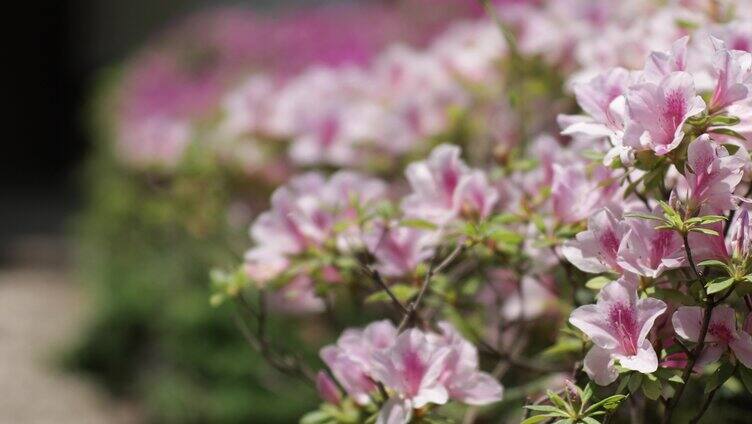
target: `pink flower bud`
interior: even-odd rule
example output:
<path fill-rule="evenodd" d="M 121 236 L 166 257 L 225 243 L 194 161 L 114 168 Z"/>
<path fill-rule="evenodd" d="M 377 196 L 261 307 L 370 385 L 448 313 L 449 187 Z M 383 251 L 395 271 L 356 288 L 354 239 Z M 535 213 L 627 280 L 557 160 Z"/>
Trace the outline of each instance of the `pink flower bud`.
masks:
<path fill-rule="evenodd" d="M 327 402 L 335 405 L 340 403 L 341 399 L 341 394 L 336 384 L 328 374 L 324 371 L 319 371 L 316 380 L 316 386 L 320 397 Z"/>

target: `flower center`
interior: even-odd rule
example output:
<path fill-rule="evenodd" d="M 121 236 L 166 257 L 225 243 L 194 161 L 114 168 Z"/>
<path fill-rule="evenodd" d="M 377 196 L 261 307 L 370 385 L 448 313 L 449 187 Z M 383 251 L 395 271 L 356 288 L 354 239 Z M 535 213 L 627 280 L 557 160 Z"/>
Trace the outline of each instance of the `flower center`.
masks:
<path fill-rule="evenodd" d="M 637 354 L 637 343 L 638 333 L 637 322 L 634 310 L 629 305 L 623 304 L 617 304 L 613 306 L 609 312 L 609 318 L 612 328 L 623 351 L 627 355 L 632 356 Z"/>
<path fill-rule="evenodd" d="M 727 326 L 723 324 L 716 323 L 710 325 L 708 329 L 709 334 L 714 336 L 724 343 L 727 344 L 736 339 L 735 338 L 732 332 Z"/>

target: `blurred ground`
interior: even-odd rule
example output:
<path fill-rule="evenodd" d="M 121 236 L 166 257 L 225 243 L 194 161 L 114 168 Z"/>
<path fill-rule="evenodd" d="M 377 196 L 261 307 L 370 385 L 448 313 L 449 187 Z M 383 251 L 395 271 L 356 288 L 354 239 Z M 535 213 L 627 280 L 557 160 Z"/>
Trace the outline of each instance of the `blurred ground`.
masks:
<path fill-rule="evenodd" d="M 86 303 L 80 287 L 66 278 L 64 268 L 47 264 L 43 266 L 17 265 L 0 269 L 0 394 L 0 423 L 43 424 L 128 424 L 138 422 L 137 414 L 132 406 L 116 402 L 97 390 L 93 384 L 58 369 L 55 362 L 59 357 L 65 342 L 72 340 L 84 316 Z"/>

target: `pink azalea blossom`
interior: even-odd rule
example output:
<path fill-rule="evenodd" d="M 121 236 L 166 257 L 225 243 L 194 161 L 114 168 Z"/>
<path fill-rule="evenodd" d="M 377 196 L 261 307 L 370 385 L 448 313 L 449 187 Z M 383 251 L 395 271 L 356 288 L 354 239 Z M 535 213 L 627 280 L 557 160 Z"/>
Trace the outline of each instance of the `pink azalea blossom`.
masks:
<path fill-rule="evenodd" d="M 282 314 L 296 315 L 301 314 L 318 313 L 324 311 L 325 307 L 323 300 L 316 295 L 312 279 L 306 275 L 301 274 L 294 277 L 280 288 L 273 292 L 267 293 L 267 303 L 270 309 Z"/>
<path fill-rule="evenodd" d="M 389 227 L 381 223 L 366 234 L 365 239 L 366 245 L 377 261 L 376 268 L 382 275 L 389 277 L 397 277 L 407 275 L 415 271 L 416 267 L 433 256 L 437 239 L 436 234 L 431 231 L 401 226 L 396 223 Z"/>
<path fill-rule="evenodd" d="M 630 72 L 622 68 L 615 68 L 597 76 L 585 83 L 576 83 L 573 88 L 578 104 L 588 116 L 584 116 L 564 128 L 561 134 L 568 135 L 580 134 L 597 138 L 608 137 L 612 139 L 612 143 L 616 143 L 623 133 L 625 113 L 624 95 L 632 79 Z"/>
<path fill-rule="evenodd" d="M 706 344 L 699 360 L 700 364 L 705 365 L 717 361 L 724 352 L 730 349 L 738 360 L 746 367 L 752 367 L 752 336 L 745 331 L 738 330 L 734 309 L 725 304 L 716 306 L 712 312 L 705 340 Z M 700 336 L 704 313 L 703 307 L 695 306 L 682 306 L 673 314 L 672 323 L 677 334 L 684 339 L 693 342 L 698 342 Z"/>
<path fill-rule="evenodd" d="M 120 131 L 120 136 L 117 141 L 116 147 L 123 160 L 130 165 L 145 168 L 154 167 L 171 169 L 179 164 L 191 140 L 191 131 L 188 122 L 166 117 L 153 117 L 128 123 Z"/>
<path fill-rule="evenodd" d="M 690 210 L 698 210 L 702 208 L 710 213 L 719 213 L 734 207 L 732 196 L 737 185 L 741 182 L 744 168 L 749 161 L 747 151 L 742 147 L 733 155 L 729 155 L 725 148 L 714 143 L 706 133 L 693 141 L 688 147 L 685 180 L 680 180 L 677 190 L 685 200 Z"/>
<path fill-rule="evenodd" d="M 484 405 L 502 400 L 503 388 L 493 376 L 479 370 L 478 352 L 474 345 L 462 337 L 454 327 L 447 322 L 440 322 L 438 325 L 442 332 L 442 335 L 433 335 L 432 340 L 437 346 L 450 348 L 450 352 L 440 379 L 446 387 L 450 398 L 469 405 Z"/>
<path fill-rule="evenodd" d="M 690 38 L 686 36 L 679 39 L 673 43 L 669 52 L 663 52 L 653 51 L 648 57 L 646 61 L 643 73 L 643 77 L 647 80 L 657 83 L 674 72 L 681 71 L 685 71 L 687 67 L 687 46 Z"/>
<path fill-rule="evenodd" d="M 338 340 L 336 345 L 327 346 L 321 349 L 320 354 L 322 359 L 330 369 L 337 380 L 353 400 L 360 404 L 367 404 L 370 400 L 370 395 L 376 388 L 373 364 L 375 353 L 387 350 L 393 346 L 397 338 L 396 329 L 391 322 L 384 320 L 372 323 L 363 329 L 351 329 L 345 330 Z"/>
<path fill-rule="evenodd" d="M 554 171 L 551 196 L 554 216 L 562 222 L 567 223 L 575 223 L 587 218 L 611 201 L 618 190 L 618 184 L 612 176 L 610 170 L 604 167 L 598 167 L 589 175 L 581 164 L 577 163 L 568 166 L 554 165 Z"/>
<path fill-rule="evenodd" d="M 628 224 L 623 218 L 621 207 L 615 204 L 611 204 L 590 216 L 588 223 L 588 229 L 577 234 L 574 240 L 566 241 L 562 248 L 562 253 L 568 261 L 583 271 L 591 273 L 598 273 L 611 271 L 618 273 L 622 272 L 622 268 L 618 261 L 618 255 L 621 244 L 630 228 Z"/>
<path fill-rule="evenodd" d="M 629 218 L 629 230 L 620 244 L 617 260 L 618 265 L 625 270 L 643 276 L 655 278 L 667 270 L 678 268 L 684 265 L 684 253 L 683 242 L 680 236 L 674 231 L 665 229 L 655 229 L 655 223 L 641 218 Z M 653 213 L 658 214 L 658 209 Z"/>
<path fill-rule="evenodd" d="M 366 206 L 383 196 L 385 189 L 383 182 L 349 171 L 340 171 L 327 180 L 319 173 L 308 173 L 294 177 L 288 184 L 274 191 L 271 201 L 271 209 L 259 215 L 251 227 L 251 236 L 255 244 L 246 254 L 245 269 L 250 277 L 262 283 L 274 277 L 288 266 L 287 258 L 302 253 L 309 247 L 321 245 L 334 236 L 334 225 L 339 222 L 354 222 L 355 214 L 353 202 Z M 345 238 L 349 235 L 347 231 L 343 231 L 341 237 Z M 348 244 L 344 241 L 340 244 Z"/>
<path fill-rule="evenodd" d="M 734 258 L 744 258 L 748 257 L 752 251 L 752 225 L 750 222 L 749 203 L 745 202 L 737 211 L 734 217 L 734 221 L 730 224 L 729 235 L 727 239 L 729 239 L 729 250 Z"/>
<path fill-rule="evenodd" d="M 404 199 L 401 206 L 406 216 L 426 220 L 440 225 L 444 225 L 463 215 L 475 215 L 483 218 L 490 214 L 499 197 L 498 191 L 490 185 L 483 171 L 470 169 L 460 158 L 460 147 L 449 145 L 441 145 L 434 149 L 427 160 L 410 164 L 406 170 L 406 175 L 413 192 Z"/>
<path fill-rule="evenodd" d="M 705 109 L 705 104 L 701 97 L 696 94 L 692 77 L 689 73 L 678 71 L 667 75 L 657 82 L 644 82 L 631 87 L 626 96 L 626 100 L 628 116 L 623 141 L 625 145 L 633 148 L 638 151 L 651 150 L 657 155 L 665 155 L 677 147 L 681 142 L 684 136 L 683 126 L 688 118 L 701 112 Z"/>
<path fill-rule="evenodd" d="M 635 287 L 621 279 L 607 285 L 600 291 L 596 304 L 582 306 L 576 309 L 569 318 L 569 322 L 588 336 L 595 343 L 584 359 L 584 370 L 598 385 L 607 385 L 615 381 L 618 375 L 614 363 L 617 359 L 622 367 L 644 373 L 651 373 L 657 369 L 658 361 L 654 348 L 647 337 L 656 319 L 666 311 L 666 305 L 663 301 L 653 298 L 639 299 Z"/>
<path fill-rule="evenodd" d="M 496 25 L 488 21 L 468 21 L 458 23 L 452 26 L 431 45 L 431 53 L 436 57 L 454 74 L 465 80 L 475 83 L 487 84 L 496 78 L 498 73 L 496 67 L 506 52 L 506 46 L 503 38 Z"/>
<path fill-rule="evenodd" d="M 724 237 L 724 228 L 722 223 L 717 223 L 706 227 L 716 232 L 716 235 L 693 233 L 689 235 L 689 241 L 693 254 L 697 261 L 701 261 L 711 259 L 727 262 L 733 258 L 738 259 L 743 259 L 749 256 L 752 239 L 752 228 L 750 224 L 749 210 L 750 206 L 746 200 L 736 211 L 734 218 L 730 224 L 726 236 Z"/>
<path fill-rule="evenodd" d="M 395 344 L 391 349 L 374 353 L 374 374 L 404 405 L 401 410 L 420 408 L 430 403 L 441 405 L 447 402 L 449 398 L 449 393 L 441 378 L 452 350 L 448 346 L 437 347 L 422 331 L 415 329 L 410 329 L 399 335 Z M 389 423 L 399 421 L 389 421 L 386 416 L 392 413 L 391 408 L 383 408 L 378 422 Z M 405 418 L 401 423 L 406 423 L 409 419 Z"/>
<path fill-rule="evenodd" d="M 713 93 L 709 103 L 709 109 L 711 113 L 721 110 L 739 101 L 747 98 L 752 82 L 752 75 L 751 71 L 752 63 L 752 55 L 746 52 L 732 51 L 722 49 L 715 52 L 714 63 L 714 71 L 716 83 Z"/>

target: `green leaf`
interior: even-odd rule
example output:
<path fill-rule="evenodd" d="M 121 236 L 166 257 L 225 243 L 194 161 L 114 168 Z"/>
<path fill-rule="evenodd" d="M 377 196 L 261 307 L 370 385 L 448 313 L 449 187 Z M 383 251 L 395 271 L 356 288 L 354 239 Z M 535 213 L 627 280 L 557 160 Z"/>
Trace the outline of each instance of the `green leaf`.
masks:
<path fill-rule="evenodd" d="M 642 383 L 643 377 L 644 376 L 640 373 L 635 373 L 631 375 L 628 385 L 628 389 L 630 393 L 635 393 L 640 387 Z"/>
<path fill-rule="evenodd" d="M 437 229 L 437 226 L 433 223 L 425 220 L 419 219 L 404 219 L 400 221 L 400 226 L 414 228 L 416 229 L 433 230 Z"/>
<path fill-rule="evenodd" d="M 586 405 L 593 395 L 593 389 L 591 383 L 588 383 L 582 391 L 581 394 L 581 404 Z"/>
<path fill-rule="evenodd" d="M 597 420 L 591 417 L 586 417 L 588 416 L 584 417 L 583 417 L 580 419 L 583 423 L 588 424 L 601 424 Z"/>
<path fill-rule="evenodd" d="M 416 295 L 418 291 L 418 287 L 401 284 L 396 284 L 390 287 L 391 291 L 399 301 L 404 303 Z M 364 301 L 368 303 L 379 302 L 387 302 L 391 301 L 391 298 L 386 291 L 380 290 L 368 296 Z"/>
<path fill-rule="evenodd" d="M 737 372 L 744 386 L 749 393 L 752 393 L 752 370 L 742 366 L 737 367 Z"/>
<path fill-rule="evenodd" d="M 734 371 L 734 366 L 727 362 L 723 362 L 720 367 L 719 366 L 713 374 L 712 374 L 705 387 L 705 393 L 708 393 L 716 389 L 722 385 L 733 375 Z"/>
<path fill-rule="evenodd" d="M 735 116 L 718 115 L 714 116 L 710 119 L 709 125 L 714 126 L 731 126 L 736 125 L 740 123 L 740 118 Z"/>
<path fill-rule="evenodd" d="M 669 300 L 675 303 L 683 305 L 693 305 L 696 303 L 694 298 L 693 298 L 687 294 L 676 289 L 664 288 L 655 288 L 654 296 L 664 300 Z"/>
<path fill-rule="evenodd" d="M 699 263 L 697 264 L 700 266 L 713 266 L 725 268 L 727 267 L 727 264 L 722 261 L 710 259 L 712 260 L 706 260 Z"/>
<path fill-rule="evenodd" d="M 514 245 L 520 244 L 524 239 L 522 235 L 504 228 L 497 228 L 491 230 L 488 235 L 488 237 L 497 242 Z"/>
<path fill-rule="evenodd" d="M 536 424 L 541 422 L 546 421 L 553 417 L 558 417 L 559 415 L 552 416 L 549 414 L 542 414 L 540 415 L 535 415 L 527 418 L 522 421 L 521 424 Z"/>
<path fill-rule="evenodd" d="M 642 390 L 644 395 L 649 399 L 653 400 L 657 400 L 661 394 L 662 390 L 662 386 L 659 380 L 655 379 L 648 378 L 644 378 L 642 384 Z"/>
<path fill-rule="evenodd" d="M 720 292 L 730 287 L 734 284 L 734 279 L 727 277 L 719 277 L 710 281 L 707 286 L 707 293 L 712 294 Z"/>
<path fill-rule="evenodd" d="M 746 138 L 741 134 L 735 131 L 728 128 L 714 128 L 708 131 L 711 133 L 720 134 L 725 135 L 736 138 L 742 140 L 746 140 Z"/>
<path fill-rule="evenodd" d="M 555 405 L 561 410 L 567 411 L 571 415 L 575 414 L 573 408 L 562 398 L 556 393 L 550 390 L 547 390 L 547 395 L 551 402 Z"/>
<path fill-rule="evenodd" d="M 694 227 L 689 229 L 690 232 L 695 232 L 704 234 L 712 236 L 717 236 L 720 234 L 716 231 L 708 228 L 700 227 Z"/>
<path fill-rule="evenodd" d="M 599 290 L 606 285 L 612 281 L 612 279 L 604 276 L 597 276 L 592 278 L 586 282 L 585 286 L 590 289 L 595 290 Z"/>
<path fill-rule="evenodd" d="M 563 337 L 557 341 L 557 343 L 544 350 L 540 355 L 546 357 L 558 356 L 569 353 L 579 353 L 582 349 L 582 344 L 581 340 L 573 338 Z"/>
<path fill-rule="evenodd" d="M 598 409 L 602 408 L 608 411 L 615 410 L 626 397 L 625 395 L 617 394 L 606 398 L 596 403 L 591 406 L 586 410 L 586 414 L 590 415 Z"/>
<path fill-rule="evenodd" d="M 490 223 L 503 225 L 520 222 L 521 221 L 521 217 L 515 214 L 509 213 L 500 213 L 502 214 L 495 215 L 488 221 L 492 222 Z"/>
<path fill-rule="evenodd" d="M 299 422 L 301 424 L 321 424 L 333 421 L 332 420 L 332 417 L 327 413 L 323 411 L 314 411 L 304 415 Z"/>
<path fill-rule="evenodd" d="M 651 214 L 639 212 L 630 212 L 624 214 L 624 217 L 631 218 L 637 218 L 649 220 L 653 220 L 665 222 L 665 219 L 661 217 Z"/>
<path fill-rule="evenodd" d="M 532 411 L 549 413 L 554 412 L 562 412 L 566 414 L 565 412 L 554 406 L 550 405 L 525 405 L 524 408 Z M 567 416 L 569 415 L 564 415 Z"/>

